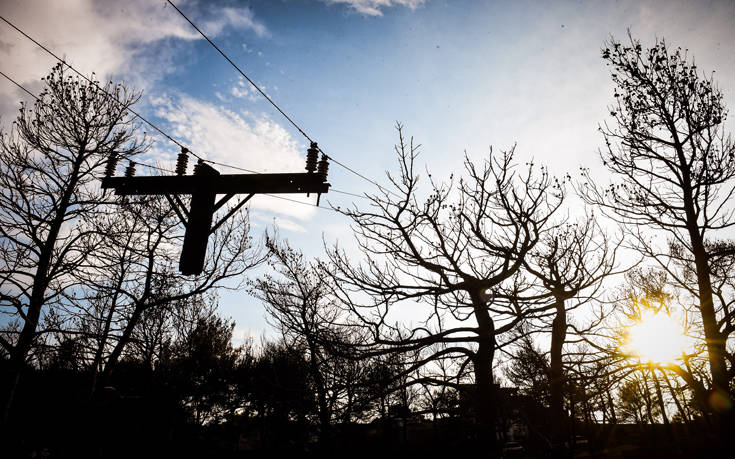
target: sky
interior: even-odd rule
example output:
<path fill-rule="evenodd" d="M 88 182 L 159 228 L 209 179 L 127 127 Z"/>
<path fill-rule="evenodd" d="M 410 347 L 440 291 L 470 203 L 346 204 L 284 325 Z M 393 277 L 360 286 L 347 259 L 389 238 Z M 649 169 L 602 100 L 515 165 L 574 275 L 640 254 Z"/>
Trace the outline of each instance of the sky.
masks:
<path fill-rule="evenodd" d="M 597 150 L 604 143 L 596 127 L 605 120 L 614 89 L 599 51 L 611 36 L 624 40 L 628 32 L 648 46 L 658 37 L 688 50 L 701 70 L 713 73 L 728 103 L 735 98 L 735 1 L 556 1 L 320 0 L 207 1 L 181 0 L 173 2 L 212 39 L 328 154 L 376 182 L 386 183 L 385 171 L 395 170 L 396 121 L 405 125 L 405 133 L 422 145 L 419 163 L 437 177 L 461 171 L 464 154 L 479 160 L 491 150 L 506 150 L 516 145 L 519 161 L 531 160 L 548 165 L 553 174 L 576 173 L 581 166 L 601 171 Z M 126 83 L 144 94 L 136 109 L 173 137 L 208 159 L 264 172 L 303 172 L 307 141 L 170 6 L 161 0 L 63 0 L 2 0 L 0 15 L 65 59 L 83 73 Z M 348 219 L 336 212 L 258 195 L 251 202 L 251 218 L 256 235 L 275 224 L 281 236 L 311 257 L 323 254 L 323 241 L 348 243 L 352 237 Z M 41 79 L 56 61 L 0 20 L 0 70 L 31 91 L 40 93 Z M 271 334 L 258 301 L 241 292 L 221 295 L 221 313 L 237 321 L 237 337 Z M 333 163 L 328 176 L 333 189 L 359 194 L 375 192 L 375 186 Z M 26 95 L 0 76 L 0 125 L 7 129 Z M 148 130 L 155 141 L 144 161 L 169 167 L 179 148 Z M 362 199 L 334 192 L 322 197 L 322 205 L 366 205 Z M 292 196 L 314 204 L 314 197 Z"/>

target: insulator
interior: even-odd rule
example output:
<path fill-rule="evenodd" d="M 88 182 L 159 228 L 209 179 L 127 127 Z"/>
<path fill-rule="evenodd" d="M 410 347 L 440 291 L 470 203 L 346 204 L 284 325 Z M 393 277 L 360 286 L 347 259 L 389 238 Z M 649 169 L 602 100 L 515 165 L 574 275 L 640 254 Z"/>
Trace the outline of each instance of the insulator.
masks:
<path fill-rule="evenodd" d="M 188 164 L 188 159 L 189 161 L 188 154 L 189 150 L 182 147 L 181 151 L 178 156 L 176 165 L 175 170 L 176 174 L 180 176 L 185 174 Z"/>
<path fill-rule="evenodd" d="M 130 161 L 128 166 L 125 171 L 125 177 L 133 177 L 135 174 L 135 167 L 136 163 L 132 161 Z"/>
<path fill-rule="evenodd" d="M 114 152 L 109 155 L 106 166 L 105 171 L 105 175 L 106 177 L 110 177 L 114 175 L 118 162 L 119 159 L 116 153 L 115 154 Z"/>
<path fill-rule="evenodd" d="M 326 155 L 322 154 L 321 160 L 319 161 L 318 166 L 317 173 L 324 182 L 326 182 L 328 173 L 329 164 Z"/>
<path fill-rule="evenodd" d="M 195 175 L 199 175 L 200 174 L 201 166 L 205 164 L 204 161 L 205 160 L 199 159 L 197 162 L 197 163 L 194 168 L 193 174 Z"/>
<path fill-rule="evenodd" d="M 317 164 L 318 154 L 319 150 L 316 142 L 311 142 L 311 146 L 307 151 L 306 165 L 305 169 L 310 173 L 313 173 L 317 168 Z"/>

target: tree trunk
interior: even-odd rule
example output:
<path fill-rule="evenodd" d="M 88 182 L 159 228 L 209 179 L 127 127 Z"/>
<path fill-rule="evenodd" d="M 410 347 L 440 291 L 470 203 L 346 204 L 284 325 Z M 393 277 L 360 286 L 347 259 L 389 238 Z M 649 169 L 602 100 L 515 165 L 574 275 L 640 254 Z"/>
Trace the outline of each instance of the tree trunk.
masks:
<path fill-rule="evenodd" d="M 689 236 L 696 269 L 700 309 L 708 353 L 708 358 L 715 396 L 720 397 L 725 397 L 731 402 L 725 359 L 726 351 L 725 342 L 718 328 L 714 305 L 709 265 L 709 258 L 704 243 L 704 237 L 701 232 L 694 204 L 695 200 L 691 184 L 691 179 L 689 167 L 685 160 L 681 146 L 676 146 L 682 172 L 682 188 L 687 230 Z"/>
<path fill-rule="evenodd" d="M 610 408 L 611 422 L 613 424 L 617 424 L 617 420 L 614 403 L 611 394 L 609 381 L 606 376 L 606 382 L 605 380 L 606 388 L 605 390 L 607 398 L 607 402 Z"/>
<path fill-rule="evenodd" d="M 651 425 L 656 424 L 652 414 L 652 404 L 651 395 L 647 380 L 643 371 L 641 371 L 642 375 L 642 388 L 640 383 L 639 387 L 641 390 L 645 405 L 647 417 Z"/>
<path fill-rule="evenodd" d="M 121 336 L 109 357 L 102 375 L 102 379 L 103 383 L 107 383 L 123 351 L 125 346 L 129 341 L 133 331 L 139 320 L 145 308 L 141 303 L 136 303 L 136 307 Z"/>
<path fill-rule="evenodd" d="M 94 356 L 91 368 L 92 369 L 90 393 L 90 398 L 94 396 L 97 388 L 97 384 L 100 367 L 102 361 L 102 357 L 109 335 L 112 320 L 117 305 L 118 293 L 122 283 L 122 276 L 118 282 L 115 290 L 114 290 L 109 312 L 106 317 L 102 334 Z"/>
<path fill-rule="evenodd" d="M 495 347 L 494 330 L 494 324 L 487 310 L 486 304 L 478 296 L 473 298 L 475 316 L 478 324 L 478 347 L 474 359 L 474 367 L 476 390 L 476 409 L 479 423 L 485 437 L 480 439 L 481 443 L 494 453 L 496 449 L 496 397 L 492 374 L 492 367 Z"/>
<path fill-rule="evenodd" d="M 10 358 L 10 370 L 11 377 L 3 415 L 3 425 L 8 425 L 10 414 L 16 393 L 26 362 L 26 358 L 32 345 L 44 302 L 46 290 L 51 280 L 49 270 L 51 266 L 51 261 L 61 228 L 69 209 L 72 195 L 77 185 L 80 168 L 85 157 L 83 147 L 78 153 L 70 175 L 69 180 L 56 210 L 54 219 L 50 225 L 47 237 L 40 251 L 37 269 L 33 279 L 33 284 L 23 327 L 19 335 L 17 344 L 12 350 Z"/>
<path fill-rule="evenodd" d="M 310 355 L 310 370 L 316 386 L 321 432 L 321 441 L 330 438 L 331 422 L 331 417 L 327 399 L 326 389 L 322 375 L 318 363 L 318 353 L 316 344 L 312 340 L 308 340 L 308 344 Z"/>
<path fill-rule="evenodd" d="M 669 420 L 666 411 L 663 399 L 662 391 L 661 390 L 660 383 L 654 372 L 653 367 L 649 368 L 651 376 L 653 380 L 656 391 L 656 395 L 659 403 L 659 409 L 660 407 L 663 423 L 668 427 L 669 425 Z"/>
<path fill-rule="evenodd" d="M 665 372 L 666 371 L 660 370 L 663 376 L 667 386 L 677 408 L 677 409 L 681 416 L 685 424 L 689 424 L 690 421 L 687 413 L 680 402 L 676 393 L 668 377 Z"/>
<path fill-rule="evenodd" d="M 566 312 L 564 308 L 564 300 L 557 297 L 555 306 L 556 310 L 556 314 L 552 324 L 551 347 L 550 378 L 550 401 L 552 433 L 552 442 L 555 444 L 563 443 L 565 432 L 566 421 L 563 406 L 564 377 L 562 357 L 563 346 L 565 341 L 567 324 L 566 319 Z"/>

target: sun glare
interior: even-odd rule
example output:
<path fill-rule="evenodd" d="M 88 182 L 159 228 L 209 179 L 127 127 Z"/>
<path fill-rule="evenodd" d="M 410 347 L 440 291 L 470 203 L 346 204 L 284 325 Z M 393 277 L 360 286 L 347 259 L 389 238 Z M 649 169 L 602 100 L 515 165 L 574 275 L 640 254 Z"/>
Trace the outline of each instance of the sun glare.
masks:
<path fill-rule="evenodd" d="M 663 364 L 672 362 L 681 356 L 688 343 L 682 327 L 677 321 L 667 314 L 662 312 L 657 313 L 647 312 L 642 314 L 640 320 L 628 327 L 623 348 L 627 352 L 637 357 L 643 362 Z"/>

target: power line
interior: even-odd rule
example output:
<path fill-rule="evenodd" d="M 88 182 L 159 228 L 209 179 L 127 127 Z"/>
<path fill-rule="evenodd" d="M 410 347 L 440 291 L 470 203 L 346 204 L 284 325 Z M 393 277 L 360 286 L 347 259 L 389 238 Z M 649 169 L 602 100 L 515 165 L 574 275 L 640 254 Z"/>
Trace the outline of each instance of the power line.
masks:
<path fill-rule="evenodd" d="M 134 161 L 135 164 L 138 164 L 151 169 L 168 173 L 175 174 L 175 171 L 157 166 L 152 165 L 140 162 Z"/>
<path fill-rule="evenodd" d="M 171 0 L 166 0 L 191 26 L 208 42 L 249 82 L 255 87 L 258 92 L 262 95 L 307 139 L 311 142 L 314 142 L 273 100 L 252 80 L 217 46 L 208 36 L 185 15 Z"/>
<path fill-rule="evenodd" d="M 199 27 L 182 12 L 171 0 L 166 0 L 196 31 L 244 78 L 280 113 L 308 140 L 313 143 L 314 142 L 308 134 L 287 114 L 234 62 L 229 58 L 227 54 L 218 47 Z M 401 198 L 391 191 L 385 188 L 375 181 L 358 172 L 352 168 L 337 160 L 325 152 L 319 147 L 317 147 L 322 154 L 326 157 L 350 172 L 374 185 L 383 191 L 392 194 L 397 197 Z"/>
<path fill-rule="evenodd" d="M 39 97 L 34 94 L 5 73 L 0 70 L 0 74 L 16 86 L 29 95 L 35 99 L 35 100 L 40 102 Z M 134 163 L 145 167 L 160 171 L 168 172 L 172 174 L 176 172 L 174 171 L 157 166 L 152 165 L 141 162 L 135 161 Z"/>
<path fill-rule="evenodd" d="M 94 81 L 87 77 L 70 64 L 33 38 L 20 29 L 0 14 L 1 19 L 22 35 L 80 76 L 98 89 L 108 98 L 119 104 L 121 103 L 111 94 Z M 202 161 L 221 166 L 244 171 L 256 174 L 261 174 L 260 172 L 211 160 L 204 159 L 200 156 L 186 147 L 136 111 L 128 107 L 125 108 L 169 140 L 181 148 L 186 150 L 194 156 Z M 16 86 L 36 100 L 40 100 L 37 96 L 0 70 L 0 74 Z M 334 209 L 280 196 L 265 194 L 276 198 L 330 210 Z M 136 164 L 155 170 L 171 173 L 175 173 L 175 171 L 152 165 L 141 162 L 135 161 Z M 334 192 L 364 198 L 363 196 L 331 188 Z M 332 158 L 329 158 L 348 169 L 348 168 Z M 297 125 L 296 127 L 303 133 Z M 308 140 L 310 138 L 304 134 Z M 258 87 L 251 81 L 254 86 Z"/>
<path fill-rule="evenodd" d="M 102 92 L 109 98 L 121 105 L 122 103 L 111 94 L 103 88 L 96 82 L 80 72 L 70 64 L 20 29 L 4 17 L 0 15 L 0 19 L 1 19 L 10 26 L 29 40 L 52 56 Z M 150 121 L 134 110 L 128 107 L 125 108 L 132 113 L 138 118 L 143 121 L 179 147 L 183 149 L 187 149 L 192 155 L 201 160 L 205 160 L 201 156 L 190 150 L 155 125 Z"/>
<path fill-rule="evenodd" d="M 242 167 L 218 162 L 210 160 L 207 160 L 207 162 L 218 165 L 224 167 L 231 168 L 231 169 L 243 171 L 255 174 L 262 174 L 265 172 L 260 172 Z M 332 187 L 330 191 L 365 199 L 366 196 L 337 189 Z"/>
<path fill-rule="evenodd" d="M 340 190 L 334 189 L 334 188 L 330 190 L 337 193 L 338 193 L 355 197 L 365 199 L 369 199 L 367 196 Z"/>
<path fill-rule="evenodd" d="M 12 83 L 25 92 L 31 96 L 36 100 L 39 100 L 37 96 L 18 83 L 6 74 L 4 72 L 0 71 L 0 75 L 1 74 Z"/>
<path fill-rule="evenodd" d="M 301 201 L 283 196 L 273 194 L 263 193 L 263 195 L 272 197 L 274 198 L 301 204 L 308 205 L 319 208 L 335 212 L 341 214 L 342 212 L 333 208 L 310 203 Z"/>
<path fill-rule="evenodd" d="M 255 174 L 262 174 L 262 172 L 260 172 L 242 167 L 227 164 L 211 160 L 207 160 L 207 162 L 224 167 L 242 171 Z"/>
<path fill-rule="evenodd" d="M 213 42 L 169 0 L 166 0 L 214 47 L 239 72 L 290 122 L 307 139 L 311 142 L 311 138 L 271 99 Z M 115 97 L 103 88 L 96 82 L 85 75 L 45 46 L 30 36 L 7 19 L 0 14 L 0 18 L 19 33 L 91 84 L 101 91 L 115 102 L 121 104 Z M 172 137 L 142 115 L 130 107 L 125 108 L 166 138 L 181 148 L 186 150 L 199 160 L 226 167 L 237 168 L 236 166 L 232 166 L 214 161 L 205 159 L 200 155 L 188 148 Z M 337 164 L 386 192 L 398 197 L 395 193 L 383 187 L 383 186 L 332 157 L 318 147 L 320 152 Z M 26 92 L 32 95 L 31 93 L 14 81 L 9 80 Z M 238 168 L 248 172 L 257 173 L 257 172 L 242 168 Z"/>
<path fill-rule="evenodd" d="M 330 207 L 326 207 L 285 197 L 272 194 L 264 194 L 267 196 L 304 205 L 309 205 L 315 207 L 340 213 L 340 212 Z M 9 81 L 36 100 L 40 101 L 39 97 L 34 94 L 12 78 L 0 70 L 0 74 Z M 137 161 L 133 161 L 134 164 L 156 170 L 175 174 L 175 171 L 157 166 Z M 261 174 L 259 173 L 248 169 L 207 160 L 209 162 L 223 166 L 246 171 L 256 174 Z M 333 189 L 331 190 L 339 193 L 360 196 L 347 192 Z"/>

